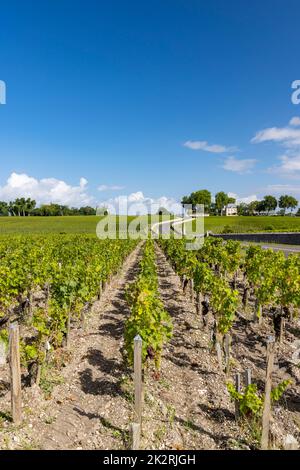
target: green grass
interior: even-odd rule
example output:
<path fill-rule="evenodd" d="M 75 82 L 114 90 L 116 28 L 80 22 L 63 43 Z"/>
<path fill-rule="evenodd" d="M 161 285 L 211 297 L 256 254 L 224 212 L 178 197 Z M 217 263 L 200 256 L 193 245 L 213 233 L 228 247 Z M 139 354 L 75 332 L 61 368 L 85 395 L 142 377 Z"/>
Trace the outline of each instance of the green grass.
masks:
<path fill-rule="evenodd" d="M 89 234 L 96 234 L 96 229 L 97 223 L 103 218 L 96 216 L 65 216 L 61 217 L 0 217 L 0 234 L 45 233 L 71 233 L 78 234 L 82 233 Z M 205 231 L 209 230 L 215 233 L 223 233 L 224 227 L 228 226 L 234 232 L 280 231 L 300 231 L 300 217 L 267 216 L 223 217 L 215 216 L 205 217 L 204 223 L 205 227 Z M 133 216 L 117 216 L 117 223 L 124 222 L 130 223 L 135 217 Z M 154 216 L 151 222 L 154 222 L 165 219 L 165 216 Z M 187 225 L 187 231 L 189 230 L 188 223 Z M 150 216 L 148 220 L 150 224 Z"/>
<path fill-rule="evenodd" d="M 219 216 L 210 216 L 204 218 L 204 225 L 205 231 L 209 230 L 215 233 L 222 233 L 225 227 L 230 227 L 230 229 L 233 233 L 248 232 L 277 231 L 300 231 L 300 217 L 278 216 L 237 216 L 233 217 Z M 195 221 L 193 221 L 193 228 L 195 228 Z M 188 223 L 187 225 L 187 231 L 189 230 Z"/>
<path fill-rule="evenodd" d="M 82 233 L 87 234 L 96 234 L 96 229 L 97 223 L 103 218 L 99 216 L 57 216 L 53 217 L 0 217 L 0 234 L 11 234 L 34 233 L 38 234 L 47 233 L 69 233 L 78 234 Z M 136 217 L 132 216 L 117 216 L 117 226 L 120 222 L 129 224 Z M 163 216 L 153 216 L 152 221 L 153 223 L 166 218 Z M 141 218 L 145 218 L 148 216 L 144 216 Z M 150 217 L 148 217 L 149 221 L 150 224 Z"/>

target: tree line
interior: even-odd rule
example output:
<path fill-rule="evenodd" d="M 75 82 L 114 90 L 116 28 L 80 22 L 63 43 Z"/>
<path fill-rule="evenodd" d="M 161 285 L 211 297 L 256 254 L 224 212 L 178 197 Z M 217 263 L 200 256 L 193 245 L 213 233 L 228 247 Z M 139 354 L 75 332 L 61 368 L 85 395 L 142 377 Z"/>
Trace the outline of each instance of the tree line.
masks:
<path fill-rule="evenodd" d="M 26 198 L 22 197 L 9 202 L 0 201 L 0 216 L 16 216 L 20 217 L 31 216 L 57 216 L 80 215 L 96 215 L 96 209 L 89 206 L 85 206 L 78 208 L 53 203 L 47 204 L 43 204 L 37 208 L 36 201 L 30 198 Z"/>
<path fill-rule="evenodd" d="M 277 199 L 271 195 L 266 195 L 261 201 L 253 201 L 249 203 L 243 203 L 237 204 L 237 211 L 238 215 L 246 215 L 269 214 L 279 208 L 279 214 L 285 215 L 287 210 L 293 211 L 298 205 L 298 200 L 289 195 L 282 195 Z M 224 192 L 218 192 L 215 196 L 215 202 L 212 202 L 212 197 L 211 192 L 205 189 L 193 192 L 188 196 L 184 196 L 181 201 L 182 206 L 189 204 L 192 206 L 192 210 L 196 210 L 196 206 L 201 204 L 204 205 L 205 213 L 212 215 L 223 215 L 226 208 L 229 204 L 235 204 L 236 202 L 235 198 L 229 196 Z M 296 214 L 300 216 L 300 208 Z"/>
<path fill-rule="evenodd" d="M 77 208 L 53 203 L 43 204 L 37 207 L 35 199 L 21 197 L 9 202 L 0 201 L 0 216 L 57 216 L 80 215 L 96 215 L 96 209 L 89 206 L 84 206 Z M 237 211 L 238 215 L 257 215 L 273 213 L 278 207 L 280 215 L 285 215 L 287 210 L 293 211 L 298 205 L 298 200 L 289 195 L 282 195 L 277 199 L 271 195 L 265 195 L 263 200 L 237 204 Z M 229 196 L 223 191 L 216 193 L 214 202 L 212 202 L 212 196 L 210 191 L 203 189 L 192 193 L 188 196 L 184 196 L 181 201 L 182 205 L 190 204 L 195 211 L 197 205 L 203 204 L 205 213 L 212 215 L 223 215 L 226 208 L 229 204 L 236 204 L 235 198 Z M 166 211 L 163 207 L 157 212 L 162 214 Z M 105 207 L 105 213 L 102 215 L 106 215 L 108 211 Z M 300 216 L 300 208 L 296 214 Z"/>

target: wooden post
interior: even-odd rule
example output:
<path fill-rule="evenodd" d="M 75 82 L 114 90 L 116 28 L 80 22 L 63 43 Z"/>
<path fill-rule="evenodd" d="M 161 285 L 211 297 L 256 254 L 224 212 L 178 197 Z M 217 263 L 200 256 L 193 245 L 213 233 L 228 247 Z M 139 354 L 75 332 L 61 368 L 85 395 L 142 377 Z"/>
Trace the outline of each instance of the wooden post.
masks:
<path fill-rule="evenodd" d="M 140 448 L 141 427 L 142 426 L 138 423 L 131 423 L 131 430 L 132 450 L 139 450 Z"/>
<path fill-rule="evenodd" d="M 135 413 L 135 417 L 134 422 L 141 425 L 142 415 L 142 403 L 143 399 L 142 394 L 143 396 L 142 383 L 142 339 L 138 334 L 134 339 L 134 377 L 135 399 L 135 408 L 134 406 Z"/>
<path fill-rule="evenodd" d="M 280 319 L 280 326 L 279 343 L 281 344 L 283 342 L 285 329 L 285 319 L 281 314 Z"/>
<path fill-rule="evenodd" d="M 80 314 L 81 326 L 81 327 L 84 331 L 86 328 L 86 314 L 84 309 L 83 308 Z"/>
<path fill-rule="evenodd" d="M 245 384 L 247 388 L 250 384 L 251 386 L 251 369 L 247 368 L 249 369 L 246 369 L 245 374 Z"/>
<path fill-rule="evenodd" d="M 222 355 L 221 347 L 219 342 L 217 339 L 215 346 L 216 351 L 217 355 L 218 362 L 220 370 L 223 372 Z"/>
<path fill-rule="evenodd" d="M 243 298 L 242 300 L 244 308 L 244 312 L 246 312 L 248 304 L 249 292 L 249 288 L 247 285 L 244 289 Z"/>
<path fill-rule="evenodd" d="M 70 347 L 70 338 L 71 322 L 71 311 L 69 311 L 68 314 L 67 325 L 66 342 L 66 348 L 69 349 Z"/>
<path fill-rule="evenodd" d="M 262 324 L 263 316 L 263 312 L 262 305 L 259 305 L 258 308 L 258 322 L 260 326 Z"/>
<path fill-rule="evenodd" d="M 190 299 L 193 306 L 194 303 L 194 281 L 192 278 L 190 281 Z"/>
<path fill-rule="evenodd" d="M 31 320 L 33 315 L 33 311 L 32 292 L 30 291 L 28 295 L 28 316 L 29 320 Z"/>
<path fill-rule="evenodd" d="M 196 314 L 200 316 L 201 322 L 201 326 L 203 327 L 204 325 L 204 321 L 202 313 L 202 297 L 201 292 L 197 291 L 196 298 Z"/>
<path fill-rule="evenodd" d="M 240 393 L 241 393 L 241 378 L 240 373 L 236 373 L 235 378 L 235 387 L 237 392 Z M 237 399 L 235 402 L 235 419 L 238 420 L 240 414 L 239 409 L 239 403 Z"/>
<path fill-rule="evenodd" d="M 102 294 L 103 288 L 103 283 L 102 278 L 99 283 L 99 287 L 98 300 L 100 300 Z"/>
<path fill-rule="evenodd" d="M 38 387 L 40 384 L 41 377 L 42 365 L 39 363 L 37 366 L 36 382 L 35 382 Z"/>
<path fill-rule="evenodd" d="M 266 373 L 265 392 L 265 396 L 263 410 L 262 423 L 261 450 L 267 450 L 269 446 L 269 433 L 270 429 L 271 409 L 271 396 L 272 378 L 272 374 L 274 362 L 274 337 L 270 337 L 267 341 L 267 368 Z"/>
<path fill-rule="evenodd" d="M 259 304 L 257 299 L 256 298 L 255 305 L 255 310 L 253 316 L 253 321 L 259 324 L 263 323 L 262 322 L 262 306 Z"/>
<path fill-rule="evenodd" d="M 196 298 L 196 309 L 197 315 L 202 315 L 202 302 L 201 304 L 202 299 L 201 292 L 197 291 Z"/>
<path fill-rule="evenodd" d="M 45 286 L 45 309 L 47 317 L 48 315 L 49 311 L 49 307 L 50 291 L 50 287 L 49 283 L 46 283 Z"/>
<path fill-rule="evenodd" d="M 236 289 L 237 285 L 238 272 L 236 270 L 233 277 L 233 289 Z"/>
<path fill-rule="evenodd" d="M 9 350 L 10 366 L 11 388 L 11 410 L 13 422 L 17 425 L 21 423 L 22 419 L 21 404 L 21 375 L 20 362 L 19 339 L 19 327 L 18 323 L 14 323 L 9 326 Z"/>
<path fill-rule="evenodd" d="M 293 307 L 290 307 L 289 312 L 289 321 L 292 322 L 294 318 L 294 311 Z"/>
<path fill-rule="evenodd" d="M 186 277 L 184 274 L 182 277 L 182 287 L 183 293 L 185 291 L 186 283 L 185 284 L 186 278 Z"/>
<path fill-rule="evenodd" d="M 224 338 L 224 342 L 225 358 L 225 372 L 227 376 L 229 374 L 230 366 L 230 345 L 231 341 L 230 334 L 227 333 Z"/>

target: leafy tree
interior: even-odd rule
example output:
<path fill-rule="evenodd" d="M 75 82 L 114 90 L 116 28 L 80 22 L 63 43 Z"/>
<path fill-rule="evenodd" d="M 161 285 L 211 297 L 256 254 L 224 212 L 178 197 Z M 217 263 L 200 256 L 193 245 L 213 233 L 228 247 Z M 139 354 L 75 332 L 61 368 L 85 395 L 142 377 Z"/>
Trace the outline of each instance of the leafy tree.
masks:
<path fill-rule="evenodd" d="M 223 192 L 219 192 L 215 195 L 215 199 L 216 207 L 221 215 L 222 215 L 223 209 L 228 203 L 228 199 L 229 199 L 227 194 Z"/>
<path fill-rule="evenodd" d="M 0 216 L 7 216 L 9 213 L 8 204 L 6 202 L 2 201 L 0 201 Z"/>
<path fill-rule="evenodd" d="M 235 204 L 236 203 L 236 199 L 233 197 L 229 197 L 228 195 L 228 199 L 227 204 Z"/>
<path fill-rule="evenodd" d="M 216 207 L 221 215 L 222 215 L 224 207 L 225 207 L 229 204 L 234 204 L 236 201 L 236 199 L 232 197 L 229 197 L 226 193 L 222 192 L 218 192 L 215 197 L 215 201 Z"/>
<path fill-rule="evenodd" d="M 293 196 L 285 195 L 281 195 L 279 199 L 279 207 L 284 210 L 284 214 L 286 213 L 286 209 L 292 209 L 292 210 L 296 208 L 298 204 L 298 202 Z"/>
<path fill-rule="evenodd" d="M 36 201 L 29 198 L 27 198 L 25 202 L 25 213 L 26 211 L 27 215 L 30 215 L 35 208 L 36 206 Z"/>
<path fill-rule="evenodd" d="M 6 215 L 11 214 L 9 215 L 16 216 L 27 216 L 32 212 L 36 205 L 36 201 L 29 198 L 25 199 L 24 197 L 20 198 L 16 198 L 14 201 L 10 201 L 8 204 L 6 203 L 7 213 Z"/>
<path fill-rule="evenodd" d="M 258 211 L 258 207 L 259 201 L 251 201 L 248 205 L 248 215 L 254 215 L 254 213 Z"/>
<path fill-rule="evenodd" d="M 246 203 L 242 203 L 237 206 L 237 212 L 239 216 L 244 216 L 248 215 L 249 211 L 248 205 Z"/>
<path fill-rule="evenodd" d="M 190 194 L 190 196 L 185 196 L 182 198 L 181 205 L 190 204 L 192 205 L 192 210 L 195 211 L 196 209 L 196 205 L 200 205 L 203 204 L 205 212 L 209 212 L 210 207 L 211 203 L 211 194 L 208 190 L 204 189 L 203 190 L 199 190 Z"/>
<path fill-rule="evenodd" d="M 263 200 L 261 201 L 257 201 L 256 210 L 260 215 L 261 213 L 266 211 L 265 201 Z"/>
<path fill-rule="evenodd" d="M 269 215 L 269 212 L 275 210 L 277 206 L 277 200 L 274 196 L 270 195 L 266 195 L 263 200 L 264 208 L 268 213 Z"/>
<path fill-rule="evenodd" d="M 82 215 L 95 215 L 96 213 L 96 212 L 95 208 L 88 206 L 84 206 L 79 209 L 79 214 Z"/>

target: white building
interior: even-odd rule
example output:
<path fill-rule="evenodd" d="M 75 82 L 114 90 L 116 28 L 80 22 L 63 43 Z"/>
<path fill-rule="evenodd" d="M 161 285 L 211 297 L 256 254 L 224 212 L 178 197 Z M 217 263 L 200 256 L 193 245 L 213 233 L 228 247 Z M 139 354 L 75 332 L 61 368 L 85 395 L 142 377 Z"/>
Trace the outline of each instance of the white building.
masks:
<path fill-rule="evenodd" d="M 225 209 L 225 215 L 228 216 L 236 216 L 238 215 L 237 210 L 237 206 L 234 204 L 228 204 Z"/>

